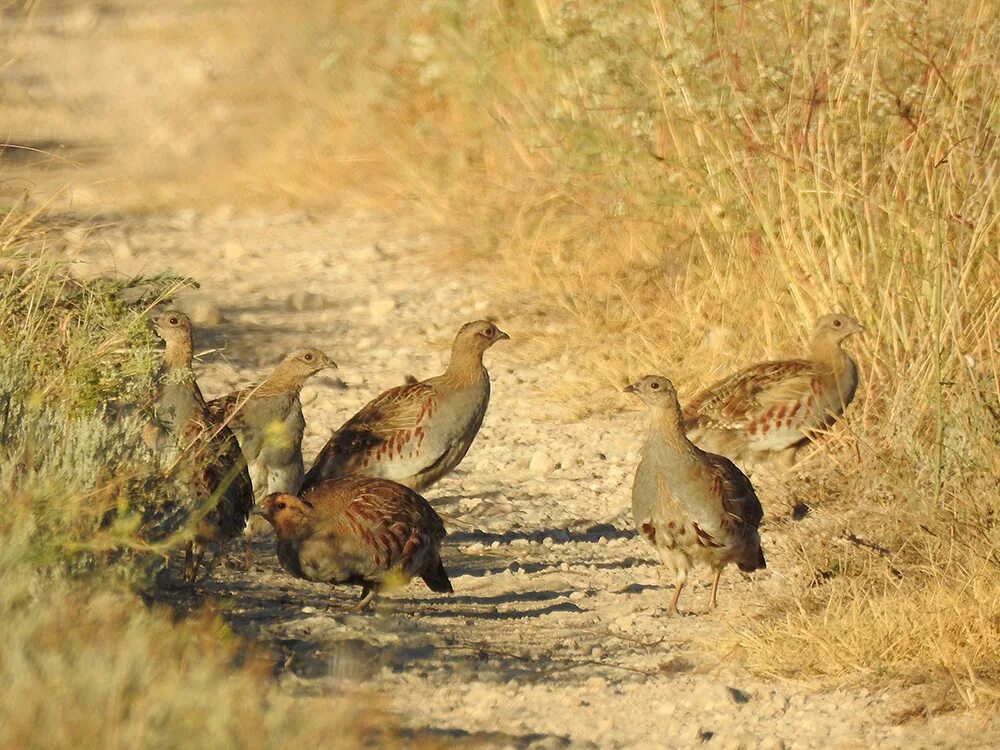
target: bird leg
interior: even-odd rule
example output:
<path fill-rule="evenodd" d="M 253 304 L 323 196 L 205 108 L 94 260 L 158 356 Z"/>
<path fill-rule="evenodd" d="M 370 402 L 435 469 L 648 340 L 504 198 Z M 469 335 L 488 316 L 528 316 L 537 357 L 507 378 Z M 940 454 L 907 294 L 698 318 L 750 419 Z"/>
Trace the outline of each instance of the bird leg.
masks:
<path fill-rule="evenodd" d="M 668 608 L 668 614 L 675 616 L 679 615 L 680 613 L 677 607 L 678 600 L 684 584 L 683 581 L 678 580 L 675 584 L 675 589 Z"/>
<path fill-rule="evenodd" d="M 676 548 L 670 550 L 660 549 L 660 558 L 674 570 L 674 594 L 670 601 L 670 605 L 667 609 L 667 615 L 679 615 L 680 611 L 677 608 L 677 600 L 681 598 L 681 591 L 687 581 L 687 574 L 689 563 L 686 555 Z"/>
<path fill-rule="evenodd" d="M 717 591 L 722 573 L 722 568 L 716 568 L 714 573 L 709 606 L 710 609 L 715 609 L 717 606 Z"/>
<path fill-rule="evenodd" d="M 378 592 L 375 587 L 365 581 L 363 586 L 360 600 L 355 605 L 351 607 L 349 611 L 356 612 L 363 611 L 376 596 Z"/>
<path fill-rule="evenodd" d="M 200 544 L 189 542 L 187 546 L 185 562 L 184 580 L 190 584 L 195 582 L 198 569 L 202 562 L 204 555 L 204 547 Z"/>
<path fill-rule="evenodd" d="M 193 559 L 193 542 L 189 541 L 186 545 L 185 555 L 182 573 L 182 577 L 185 582 L 189 582 L 192 580 L 191 567 Z"/>

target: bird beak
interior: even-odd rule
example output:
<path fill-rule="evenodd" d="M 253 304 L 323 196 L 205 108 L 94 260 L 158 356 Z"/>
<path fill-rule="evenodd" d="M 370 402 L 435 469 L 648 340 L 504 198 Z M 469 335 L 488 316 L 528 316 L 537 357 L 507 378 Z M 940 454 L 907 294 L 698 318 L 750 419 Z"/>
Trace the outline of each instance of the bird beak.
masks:
<path fill-rule="evenodd" d="M 509 340 L 510 336 L 505 332 L 498 328 L 496 333 L 495 340 L 499 341 L 500 340 Z"/>
<path fill-rule="evenodd" d="M 637 393 L 638 389 L 636 384 L 630 384 L 623 389 L 623 393 Z"/>
<path fill-rule="evenodd" d="M 338 370 L 339 368 L 336 362 L 329 358 L 327 358 L 325 365 L 326 369 Z"/>
<path fill-rule="evenodd" d="M 266 519 L 268 515 L 265 511 L 256 506 L 250 511 L 250 515 L 262 517 Z"/>

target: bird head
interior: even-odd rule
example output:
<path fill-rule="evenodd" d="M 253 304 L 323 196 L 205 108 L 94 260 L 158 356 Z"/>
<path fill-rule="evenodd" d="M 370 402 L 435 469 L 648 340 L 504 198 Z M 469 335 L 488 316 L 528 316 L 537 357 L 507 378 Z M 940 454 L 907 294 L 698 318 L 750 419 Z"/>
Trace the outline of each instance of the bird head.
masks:
<path fill-rule="evenodd" d="M 456 336 L 456 347 L 460 346 L 480 351 L 484 351 L 497 342 L 510 339 L 509 335 L 501 330 L 493 323 L 487 320 L 479 320 L 464 324 Z"/>
<path fill-rule="evenodd" d="M 169 310 L 154 317 L 151 322 L 154 329 L 158 336 L 168 344 L 187 341 L 191 339 L 191 328 L 190 319 L 183 313 L 176 310 Z"/>
<path fill-rule="evenodd" d="M 855 319 L 845 314 L 832 313 L 824 315 L 817 320 L 814 330 L 813 341 L 826 341 L 838 343 L 852 335 L 865 331 L 864 327 Z"/>
<path fill-rule="evenodd" d="M 625 387 L 624 392 L 634 394 L 649 406 L 674 409 L 679 409 L 678 399 L 676 391 L 670 380 L 662 376 L 648 375 Z"/>
<path fill-rule="evenodd" d="M 262 516 L 272 525 L 278 534 L 291 534 L 305 521 L 313 507 L 308 501 L 296 496 L 282 493 L 273 493 L 264 498 L 261 509 L 254 510 L 253 514 Z"/>
<path fill-rule="evenodd" d="M 338 369 L 337 365 L 330 357 L 320 350 L 315 348 L 298 348 L 291 352 L 282 362 L 282 367 L 287 369 L 290 373 L 300 376 L 304 379 L 324 369 Z"/>

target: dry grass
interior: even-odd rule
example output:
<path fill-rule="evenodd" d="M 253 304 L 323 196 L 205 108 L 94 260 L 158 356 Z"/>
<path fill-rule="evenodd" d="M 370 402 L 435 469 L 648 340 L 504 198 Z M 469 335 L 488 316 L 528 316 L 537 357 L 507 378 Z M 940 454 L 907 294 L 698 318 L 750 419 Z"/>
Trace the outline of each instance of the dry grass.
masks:
<path fill-rule="evenodd" d="M 162 190 L 156 201 L 282 202 L 323 208 L 346 198 L 390 206 L 403 199 L 411 212 L 449 238 L 449 256 L 496 277 L 507 303 L 498 313 L 520 317 L 536 331 L 534 354 L 564 357 L 569 375 L 558 393 L 574 414 L 613 408 L 623 379 L 652 370 L 670 374 L 687 393 L 724 371 L 759 358 L 798 351 L 815 316 L 829 310 L 849 310 L 870 330 L 852 345 L 861 360 L 862 386 L 857 401 L 809 466 L 816 526 L 788 532 L 801 575 L 769 616 L 740 636 L 750 665 L 770 673 L 844 681 L 930 683 L 945 691 L 944 702 L 996 705 L 1000 680 L 997 633 L 1000 443 L 1000 259 L 1000 139 L 996 50 L 1000 45 L 1000 8 L 987 0 L 947 3 L 883 0 L 862 4 L 776 0 L 758 3 L 489 1 L 322 3 L 261 3 L 267 24 L 219 23 L 198 33 L 233 63 L 217 83 L 196 91 L 193 146 L 173 161 L 143 158 Z M 843 543 L 847 533 L 869 545 Z"/>

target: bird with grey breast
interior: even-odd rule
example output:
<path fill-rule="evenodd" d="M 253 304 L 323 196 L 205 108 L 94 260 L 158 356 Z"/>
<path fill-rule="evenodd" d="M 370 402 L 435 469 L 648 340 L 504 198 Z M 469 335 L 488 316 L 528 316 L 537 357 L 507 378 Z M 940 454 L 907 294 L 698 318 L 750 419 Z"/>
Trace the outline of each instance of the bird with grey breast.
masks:
<path fill-rule="evenodd" d="M 455 337 L 449 363 L 444 373 L 419 382 L 405 384 L 386 391 L 367 404 L 335 433 L 321 450 L 304 480 L 303 490 L 307 490 L 327 479 L 350 476 L 387 478 L 420 492 L 456 467 L 463 459 L 481 427 L 490 397 L 490 377 L 482 362 L 485 351 L 499 341 L 510 337 L 490 321 L 482 320 L 464 324 Z"/>
<path fill-rule="evenodd" d="M 627 387 L 625 391 L 636 395 L 647 405 L 650 426 L 632 488 L 632 513 L 637 530 L 655 548 L 664 564 L 675 573 L 675 589 L 668 608 L 671 614 L 678 614 L 677 603 L 690 571 L 696 562 L 706 563 L 713 572 L 710 607 L 716 607 L 718 585 L 725 565 L 733 563 L 747 573 L 766 567 L 759 531 L 764 512 L 750 480 L 727 458 L 704 451 L 693 444 L 685 434 L 681 409 L 674 386 L 666 377 L 647 376 Z"/>
<path fill-rule="evenodd" d="M 325 369 L 337 369 L 336 363 L 318 348 L 297 348 L 288 354 L 262 382 L 230 393 L 208 403 L 208 411 L 216 424 L 225 424 L 235 432 L 244 455 L 250 466 L 256 499 L 273 493 L 298 494 L 304 475 L 304 465 L 301 448 L 305 426 L 300 394 L 306 380 Z M 251 562 L 255 517 L 250 517 L 245 529 L 246 553 L 245 566 Z"/>
<path fill-rule="evenodd" d="M 440 546 L 446 534 L 442 520 L 424 498 L 409 488 L 389 480 L 376 478 L 345 478 L 324 481 L 299 497 L 287 494 L 271 494 L 264 500 L 262 514 L 275 529 L 278 559 L 283 568 L 296 577 L 311 581 L 335 584 L 354 584 L 362 586 L 361 599 L 352 609 L 361 611 L 380 593 L 420 577 L 433 592 L 451 593 L 453 588 L 440 557 Z"/>
<path fill-rule="evenodd" d="M 858 367 L 852 356 L 841 347 L 845 339 L 865 329 L 848 315 L 829 314 L 820 317 L 815 326 L 807 358 L 763 362 L 744 369 L 717 382 L 694 395 L 687 403 L 683 411 L 685 428 L 692 441 L 703 449 L 721 454 L 742 464 L 776 463 L 788 467 L 794 463 L 797 451 L 816 437 L 816 432 L 832 425 L 844 412 L 853 399 L 858 385 Z"/>
<path fill-rule="evenodd" d="M 176 470 L 179 485 L 189 492 L 193 515 L 198 519 L 194 526 L 193 538 L 188 542 L 184 568 L 184 580 L 194 582 L 207 545 L 214 542 L 220 546 L 242 532 L 254 502 L 252 485 L 246 462 L 235 436 L 227 426 L 214 424 L 208 413 L 207 406 L 193 371 L 193 347 L 191 325 L 186 315 L 177 311 L 167 311 L 154 318 L 152 322 L 155 331 L 165 343 L 164 362 L 153 412 L 154 420 L 145 433 L 146 440 Z"/>

